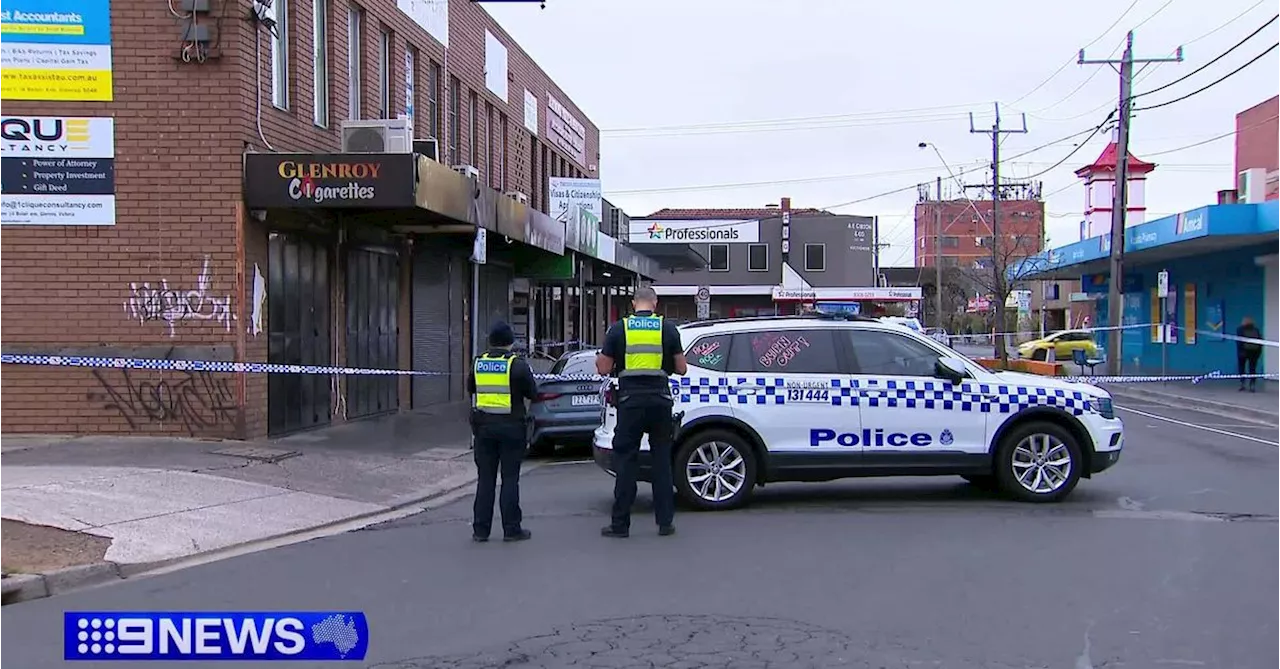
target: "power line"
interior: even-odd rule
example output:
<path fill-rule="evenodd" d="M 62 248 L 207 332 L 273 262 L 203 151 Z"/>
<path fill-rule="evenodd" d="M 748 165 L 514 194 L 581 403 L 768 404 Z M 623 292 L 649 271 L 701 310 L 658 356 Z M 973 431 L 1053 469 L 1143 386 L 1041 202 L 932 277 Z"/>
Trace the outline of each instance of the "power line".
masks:
<path fill-rule="evenodd" d="M 1166 89 L 1188 79 L 1198 73 L 1206 69 L 1233 52 L 1275 22 L 1280 19 L 1280 14 L 1277 14 L 1254 31 L 1231 47 L 1203 65 L 1181 77 L 1156 88 L 1140 93 L 1133 95 L 1131 99 L 1134 99 Z"/>
<path fill-rule="evenodd" d="M 744 182 L 735 182 L 705 185 L 668 187 L 645 189 L 611 190 L 610 195 L 692 192 L 710 190 L 718 190 L 745 187 L 767 186 L 777 184 L 797 184 L 870 178 L 882 176 L 890 176 L 934 171 L 933 167 L 925 167 L 867 173 L 835 175 L 786 179 L 773 179 L 764 181 Z"/>
<path fill-rule="evenodd" d="M 605 138 L 611 141 L 638 138 L 700 136 L 731 134 L 774 132 L 804 130 L 820 130 L 848 128 L 895 126 L 934 123 L 945 121 L 953 121 L 962 115 L 959 111 L 950 113 L 927 116 L 886 118 L 880 119 L 852 119 L 848 121 L 766 126 L 750 126 L 736 127 L 728 126 L 716 128 L 663 131 L 658 130 L 642 132 L 613 134 Z"/>
<path fill-rule="evenodd" d="M 851 120 L 882 116 L 896 117 L 906 114 L 918 114 L 922 112 L 938 112 L 942 110 L 959 110 L 974 106 L 979 103 L 969 103 L 880 111 L 856 112 L 841 114 L 738 121 L 716 122 L 693 124 L 676 124 L 676 125 L 602 129 L 600 133 L 622 133 L 656 131 L 708 129 L 780 124 Z"/>
<path fill-rule="evenodd" d="M 1246 63 L 1225 75 L 1201 88 L 1191 92 L 1178 98 L 1161 103 L 1133 109 L 1134 112 L 1151 110 L 1171 105 L 1190 98 L 1211 88 L 1237 74 L 1264 57 L 1280 46 L 1280 42 L 1278 42 Z"/>
<path fill-rule="evenodd" d="M 1094 128 L 1090 135 L 1076 145 L 1074 149 L 1060 160 L 1049 167 L 1039 172 L 1022 178 L 1026 180 L 1033 179 L 1044 175 L 1056 169 L 1063 164 L 1082 149 L 1091 140 L 1113 119 L 1117 111 L 1113 110 L 1105 119 Z"/>
<path fill-rule="evenodd" d="M 1145 153 L 1147 157 L 1169 154 L 1205 145 L 1237 134 L 1240 132 L 1260 126 L 1280 118 L 1280 115 L 1270 117 L 1252 125 L 1227 132 L 1208 139 L 1179 147 L 1160 151 Z"/>
<path fill-rule="evenodd" d="M 1247 15 L 1254 9 L 1269 2 L 1269 0 L 1259 0 L 1238 14 L 1228 21 L 1205 33 L 1193 39 L 1187 40 L 1182 43 L 1185 46 L 1198 42 L 1218 32 Z"/>
<path fill-rule="evenodd" d="M 1044 80 L 1035 87 L 1009 104 L 1012 106 L 1029 97 L 1044 86 L 1058 75 L 1067 67 L 1074 63 L 1076 59 L 1072 58 L 1065 62 Z M 1115 20 L 1115 21 L 1084 47 L 1087 48 L 1101 40 L 1125 18 L 1137 5 L 1142 0 L 1134 0 Z"/>
<path fill-rule="evenodd" d="M 1087 133 L 1091 134 L 1096 132 L 1096 128 L 1089 128 L 1058 139 L 1004 159 L 1006 161 L 1012 161 L 1050 147 L 1069 141 Z M 918 184 L 911 185 L 883 192 L 878 194 L 820 208 L 826 210 L 845 207 L 916 189 Z M 951 175 L 953 179 L 966 174 L 970 174 L 986 170 L 988 166 L 982 166 L 959 171 Z"/>

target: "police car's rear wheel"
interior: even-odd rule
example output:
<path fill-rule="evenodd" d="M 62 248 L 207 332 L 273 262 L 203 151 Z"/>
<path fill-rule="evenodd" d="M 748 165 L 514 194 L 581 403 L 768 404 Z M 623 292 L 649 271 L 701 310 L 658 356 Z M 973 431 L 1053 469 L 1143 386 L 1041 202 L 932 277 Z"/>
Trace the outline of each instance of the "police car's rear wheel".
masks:
<path fill-rule="evenodd" d="M 1070 493 L 1079 481 L 1082 462 L 1081 451 L 1074 437 L 1065 429 L 1053 423 L 1037 421 L 1015 426 L 1003 438 L 997 456 L 996 472 L 1001 489 L 1024 502 L 1058 502 Z"/>
<path fill-rule="evenodd" d="M 694 434 L 682 442 L 677 452 L 674 465 L 677 489 L 684 500 L 701 510 L 718 510 L 734 508 L 744 504 L 752 492 L 756 478 L 756 459 L 753 451 L 739 436 L 727 431 L 712 430 Z"/>

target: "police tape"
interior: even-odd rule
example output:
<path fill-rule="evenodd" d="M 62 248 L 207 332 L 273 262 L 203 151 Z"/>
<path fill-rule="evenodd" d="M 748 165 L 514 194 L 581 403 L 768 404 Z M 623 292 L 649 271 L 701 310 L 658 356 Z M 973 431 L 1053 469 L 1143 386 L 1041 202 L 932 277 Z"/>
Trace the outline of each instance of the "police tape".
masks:
<path fill-rule="evenodd" d="M 205 372 L 221 373 L 347 375 L 440 376 L 452 376 L 456 373 L 419 370 L 410 370 L 268 363 L 107 357 L 42 355 L 34 354 L 0 354 L 0 364 L 66 367 L 134 369 L 166 371 Z M 594 377 L 587 375 L 566 375 L 535 373 L 536 379 L 570 379 L 603 380 L 603 377 Z"/>
<path fill-rule="evenodd" d="M 27 354 L 0 354 L 0 364 L 65 367 L 133 369 L 190 372 L 343 375 L 446 376 L 451 376 L 456 373 L 432 371 L 266 363 L 106 357 Z M 1189 382 L 1196 384 L 1209 380 L 1280 379 L 1280 374 L 1225 374 L 1215 371 L 1207 374 L 1197 375 L 1125 376 L 1074 376 L 1044 377 L 1070 382 L 1094 384 L 1105 383 L 1148 383 Z M 603 381 L 608 377 L 590 374 L 562 374 L 534 373 L 537 380 L 560 380 L 596 382 Z"/>
<path fill-rule="evenodd" d="M 1040 331 L 1009 331 L 1005 332 L 985 332 L 969 334 L 946 334 L 949 344 L 958 340 L 961 344 L 966 339 L 982 338 L 988 340 L 995 337 L 1041 336 Z M 1280 342 L 1256 338 L 1243 337 L 1236 335 L 1212 330 L 1194 329 L 1195 333 L 1201 336 L 1214 337 L 1225 340 L 1275 347 L 1280 347 Z M 1143 323 L 1117 326 L 1110 326 L 1071 328 L 1054 332 L 1068 331 L 1089 333 L 1148 328 L 1159 328 L 1161 324 L 1153 323 Z M 1171 325 L 1175 330 L 1183 333 L 1192 332 L 1192 329 L 1176 325 Z M 1044 333 L 1045 338 L 1054 333 Z"/>
<path fill-rule="evenodd" d="M 1081 375 L 1071 376 L 1045 377 L 1068 382 L 1092 384 L 1135 383 L 1154 383 L 1189 382 L 1194 385 L 1209 380 L 1241 380 L 1252 379 L 1273 380 L 1280 379 L 1280 374 L 1221 374 L 1217 372 L 1201 375 L 1166 375 L 1144 376 L 1085 376 Z"/>

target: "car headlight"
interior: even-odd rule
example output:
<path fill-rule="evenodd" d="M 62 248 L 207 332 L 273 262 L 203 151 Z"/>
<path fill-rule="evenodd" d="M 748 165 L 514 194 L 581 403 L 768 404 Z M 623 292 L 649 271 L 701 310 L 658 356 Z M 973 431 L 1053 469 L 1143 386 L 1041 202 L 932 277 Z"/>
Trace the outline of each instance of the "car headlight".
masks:
<path fill-rule="evenodd" d="M 1112 419 L 1115 417 L 1113 403 L 1111 398 L 1091 398 L 1086 401 L 1086 406 L 1087 410 L 1097 413 L 1107 419 Z"/>

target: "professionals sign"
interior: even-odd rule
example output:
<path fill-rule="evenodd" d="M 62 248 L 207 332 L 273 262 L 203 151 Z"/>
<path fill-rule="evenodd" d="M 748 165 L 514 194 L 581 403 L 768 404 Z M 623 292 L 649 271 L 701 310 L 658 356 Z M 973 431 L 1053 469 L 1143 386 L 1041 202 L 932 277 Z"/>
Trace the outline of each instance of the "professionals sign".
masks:
<path fill-rule="evenodd" d="M 110 6 L 109 0 L 8 0 L 0 14 L 0 100 L 83 101 L 113 101 L 113 91 Z"/>
<path fill-rule="evenodd" d="M 629 224 L 629 241 L 633 244 L 654 244 L 659 243 L 682 244 L 709 243 L 757 243 L 760 237 L 758 220 L 633 220 Z"/>
<path fill-rule="evenodd" d="M 398 208 L 415 206 L 415 163 L 413 154 L 246 154 L 244 185 L 246 205 L 251 208 Z"/>
<path fill-rule="evenodd" d="M 0 191 L 3 195 L 1 222 L 5 225 L 113 225 L 115 220 L 114 145 L 114 120 L 109 118 L 33 117 L 0 116 Z"/>

